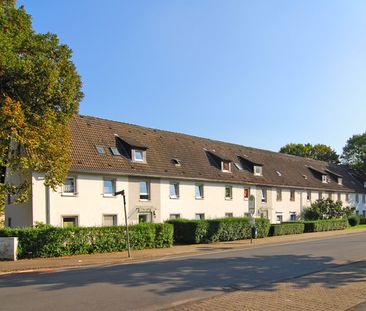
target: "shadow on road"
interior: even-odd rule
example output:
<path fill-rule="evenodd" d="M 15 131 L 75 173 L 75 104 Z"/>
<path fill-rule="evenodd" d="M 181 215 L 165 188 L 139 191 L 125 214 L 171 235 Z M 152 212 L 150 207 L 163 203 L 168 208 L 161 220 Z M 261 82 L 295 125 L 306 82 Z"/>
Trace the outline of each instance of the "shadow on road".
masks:
<path fill-rule="evenodd" d="M 348 283 L 366 281 L 366 262 L 358 263 L 356 270 L 352 264 L 342 268 L 341 272 L 336 269 L 336 265 L 332 263 L 333 257 L 322 257 L 287 255 L 271 256 L 234 257 L 214 258 L 199 257 L 186 259 L 176 259 L 127 265 L 119 265 L 73 269 L 51 273 L 38 273 L 11 275 L 0 279 L 0 288 L 17 288 L 25 286 L 35 286 L 44 291 L 51 291 L 69 288 L 78 288 L 91 285 L 113 284 L 128 288 L 148 286 L 147 290 L 162 296 L 194 289 L 198 289 L 206 291 L 220 291 L 232 288 L 252 288 L 260 285 L 262 290 L 273 290 L 277 283 L 286 279 L 293 278 L 292 282 L 296 287 L 305 288 L 314 283 L 318 283 L 326 287 L 333 288 Z M 297 279 L 296 276 L 326 270 L 323 274 L 311 275 Z"/>

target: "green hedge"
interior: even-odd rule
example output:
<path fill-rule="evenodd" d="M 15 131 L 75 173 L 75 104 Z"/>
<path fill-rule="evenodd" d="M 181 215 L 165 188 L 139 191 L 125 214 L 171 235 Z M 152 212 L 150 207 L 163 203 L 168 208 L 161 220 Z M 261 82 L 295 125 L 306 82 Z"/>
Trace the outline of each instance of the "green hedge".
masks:
<path fill-rule="evenodd" d="M 221 218 L 223 219 L 201 220 L 190 220 L 182 219 L 170 220 L 167 222 L 174 225 L 174 241 L 178 243 L 189 244 L 193 244 L 206 243 L 220 241 L 230 241 L 250 238 L 251 234 L 251 229 L 249 221 L 249 218 Z M 260 218 L 261 219 L 256 219 L 257 237 L 266 237 L 268 234 L 270 225 L 269 220 Z"/>
<path fill-rule="evenodd" d="M 360 221 L 360 216 L 355 214 L 352 215 L 348 217 L 348 222 L 350 226 L 355 226 L 359 225 Z"/>
<path fill-rule="evenodd" d="M 303 222 L 305 226 L 304 232 L 319 232 L 323 231 L 340 230 L 345 229 L 348 225 L 348 220 L 346 219 L 333 219 L 329 220 L 323 220 L 309 221 L 305 221 Z"/>
<path fill-rule="evenodd" d="M 36 228 L 31 227 L 25 228 L 7 228 L 0 230 L 0 237 L 19 237 L 18 254 L 18 258 L 35 257 L 51 257 L 78 254 L 105 252 L 122 251 L 127 249 L 127 245 L 125 237 L 125 226 L 97 227 L 75 227 L 63 228 L 47 226 Z M 131 248 L 136 249 L 153 248 L 170 247 L 173 243 L 173 226 L 169 224 L 141 224 L 129 226 Z"/>
<path fill-rule="evenodd" d="M 360 220 L 359 224 L 366 224 L 366 217 L 361 217 Z"/>
<path fill-rule="evenodd" d="M 298 222 L 289 222 L 285 223 L 277 224 L 272 224 L 270 228 L 269 235 L 270 236 L 276 236 L 294 234 L 299 234 L 304 233 L 304 229 L 305 227 L 304 223 Z"/>

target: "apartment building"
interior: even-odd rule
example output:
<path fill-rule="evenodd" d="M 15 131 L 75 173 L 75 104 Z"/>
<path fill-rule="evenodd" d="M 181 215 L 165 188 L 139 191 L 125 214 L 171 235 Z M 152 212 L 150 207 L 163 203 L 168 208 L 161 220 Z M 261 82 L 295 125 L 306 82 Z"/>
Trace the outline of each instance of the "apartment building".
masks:
<path fill-rule="evenodd" d="M 54 191 L 44 186 L 44 173 L 31 173 L 32 197 L 30 201 L 22 204 L 12 204 L 12 197 L 8 198 L 5 211 L 6 225 L 13 227 L 18 226 L 28 226 L 40 222 L 58 226 L 78 225 L 83 226 L 117 225 L 125 223 L 121 196 L 114 196 L 115 191 L 125 190 L 129 224 L 143 222 L 161 222 L 173 218 L 206 219 L 224 217 L 254 215 L 254 217 L 267 217 L 274 223 L 298 219 L 303 209 L 319 198 L 329 198 L 342 201 L 345 207 L 355 207 L 358 213 L 366 215 L 366 180 L 359 174 L 344 166 L 218 141 L 87 116 L 75 116 L 70 124 L 72 136 L 71 150 L 72 164 L 69 174 L 63 186 Z M 16 183 L 18 179 L 24 177 L 7 175 L 7 180 Z"/>

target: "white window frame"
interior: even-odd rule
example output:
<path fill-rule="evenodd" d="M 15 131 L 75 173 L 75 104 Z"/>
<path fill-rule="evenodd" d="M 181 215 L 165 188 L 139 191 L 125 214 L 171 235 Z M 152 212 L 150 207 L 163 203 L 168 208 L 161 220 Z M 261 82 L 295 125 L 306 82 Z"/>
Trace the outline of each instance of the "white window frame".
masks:
<path fill-rule="evenodd" d="M 203 213 L 196 213 L 195 216 L 195 220 L 204 220 L 205 218 L 205 214 Z M 202 214 L 202 218 L 201 216 Z"/>
<path fill-rule="evenodd" d="M 233 198 L 233 187 L 231 186 L 227 186 L 229 185 L 225 186 L 225 192 L 224 194 L 225 200 L 232 200 Z M 226 190 L 229 189 L 229 196 L 227 196 Z"/>
<path fill-rule="evenodd" d="M 74 187 L 73 192 L 69 191 L 65 191 L 65 182 L 62 186 L 62 195 L 65 196 L 76 196 L 77 194 L 77 180 L 76 176 L 68 176 L 65 180 L 66 183 L 66 180 L 73 179 Z"/>
<path fill-rule="evenodd" d="M 322 183 L 328 183 L 328 176 L 326 175 L 322 175 Z"/>
<path fill-rule="evenodd" d="M 103 214 L 102 217 L 102 225 L 105 226 L 109 226 L 111 225 L 107 225 L 105 222 L 105 217 L 112 217 L 113 219 L 113 224 L 110 226 L 117 226 L 118 224 L 118 218 L 117 214 Z"/>
<path fill-rule="evenodd" d="M 282 189 L 280 188 L 276 188 L 276 200 L 277 202 L 281 202 L 282 200 Z"/>
<path fill-rule="evenodd" d="M 221 161 L 221 170 L 222 172 L 226 172 L 230 173 L 231 171 L 231 162 L 227 161 Z M 229 167 L 229 168 L 228 170 L 224 169 L 224 163 L 227 163 Z"/>
<path fill-rule="evenodd" d="M 169 214 L 169 219 L 180 219 L 181 218 L 180 214 Z"/>
<path fill-rule="evenodd" d="M 64 219 L 67 218 L 75 218 L 76 221 L 74 222 L 76 223 L 75 227 L 78 227 L 79 225 L 79 215 L 62 215 L 61 218 L 61 223 L 63 228 L 65 228 L 64 225 Z"/>
<path fill-rule="evenodd" d="M 297 216 L 296 212 L 290 212 L 290 217 L 290 221 L 296 221 L 297 220 Z M 294 215 L 294 219 L 291 219 L 293 217 Z"/>
<path fill-rule="evenodd" d="M 151 197 L 150 191 L 151 192 L 150 186 L 150 182 L 146 180 L 141 180 L 139 183 L 139 200 L 142 201 L 150 201 Z M 141 183 L 146 183 L 146 191 L 148 192 L 144 193 L 146 192 L 141 192 Z M 147 196 L 147 198 L 142 198 L 142 196 Z"/>
<path fill-rule="evenodd" d="M 195 199 L 201 200 L 199 199 L 204 199 L 204 184 L 195 184 Z M 199 196 L 197 196 L 197 188 L 199 191 Z"/>
<path fill-rule="evenodd" d="M 257 176 L 263 176 L 263 168 L 262 166 L 254 165 L 253 172 L 254 170 L 254 175 Z"/>
<path fill-rule="evenodd" d="M 268 196 L 267 189 L 262 188 L 261 191 L 261 201 L 262 203 L 266 203 L 268 199 Z"/>
<path fill-rule="evenodd" d="M 103 178 L 103 196 L 106 197 L 115 197 L 116 187 L 116 180 L 112 178 L 109 178 L 105 177 L 107 178 Z M 111 181 L 112 183 L 112 193 L 106 193 L 105 191 L 105 187 L 104 185 L 105 181 Z"/>
<path fill-rule="evenodd" d="M 180 195 L 180 186 L 179 182 L 170 182 L 169 187 L 169 198 L 172 199 L 179 199 Z M 172 194 L 172 188 L 173 186 L 175 190 L 175 194 Z"/>
<path fill-rule="evenodd" d="M 132 160 L 133 162 L 146 163 L 146 151 L 141 149 L 132 149 Z M 136 156 L 137 153 L 141 153 L 140 152 L 142 153 L 142 159 L 138 159 Z"/>
<path fill-rule="evenodd" d="M 282 213 L 277 213 L 276 216 L 276 223 L 279 224 L 283 222 L 283 217 Z"/>
<path fill-rule="evenodd" d="M 340 177 L 338 177 L 338 185 L 342 185 L 343 183 L 343 179 Z"/>
<path fill-rule="evenodd" d="M 250 196 L 250 187 L 245 187 L 243 191 L 243 197 L 245 201 L 248 201 Z M 246 194 L 246 189 L 247 191 L 247 197 Z"/>
<path fill-rule="evenodd" d="M 311 190 L 307 190 L 306 197 L 307 202 L 311 202 L 312 193 Z"/>

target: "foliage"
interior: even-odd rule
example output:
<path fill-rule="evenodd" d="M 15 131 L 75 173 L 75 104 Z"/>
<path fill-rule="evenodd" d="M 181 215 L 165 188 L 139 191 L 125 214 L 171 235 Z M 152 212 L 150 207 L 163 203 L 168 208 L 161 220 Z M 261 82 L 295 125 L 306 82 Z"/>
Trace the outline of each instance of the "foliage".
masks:
<path fill-rule="evenodd" d="M 32 28 L 31 17 L 25 11 L 23 7 L 15 8 L 15 1 L 0 0 L 0 149 L 0 193 L 13 195 L 17 201 L 25 201 L 29 196 L 29 179 L 26 174 L 24 181 L 21 185 L 5 184 L 4 178 L 5 168 L 9 169 L 10 174 L 19 173 L 24 174 L 29 171 L 46 172 L 45 184 L 53 188 L 62 183 L 70 166 L 69 151 L 69 121 L 73 114 L 78 111 L 78 104 L 82 97 L 80 78 L 71 59 L 71 51 L 66 44 L 61 44 L 56 35 L 51 33 L 37 34 Z"/>
<path fill-rule="evenodd" d="M 19 258 L 33 257 L 49 257 L 100 252 L 105 252 L 122 251 L 127 249 L 127 245 L 125 237 L 125 226 L 96 227 L 69 227 L 67 228 L 53 227 L 49 225 L 40 225 L 35 227 L 19 228 L 7 228 L 0 230 L 0 236 L 5 237 L 15 236 L 19 238 L 18 254 Z M 141 224 L 129 226 L 131 248 L 136 249 L 170 247 L 173 243 L 173 226 L 169 224 Z"/>
<path fill-rule="evenodd" d="M 348 164 L 357 170 L 361 171 L 366 174 L 366 133 L 354 135 L 348 139 L 346 144 L 344 148 L 343 147 L 342 159 L 344 163 Z"/>
<path fill-rule="evenodd" d="M 313 145 L 308 143 L 309 144 L 299 144 L 291 143 L 282 147 L 279 152 L 303 157 L 310 158 L 323 161 L 335 163 L 339 163 L 339 157 L 335 151 L 329 146 L 322 144 L 317 144 Z"/>
<path fill-rule="evenodd" d="M 303 216 L 305 220 L 318 220 L 338 218 L 348 217 L 354 210 L 353 208 L 343 207 L 342 202 L 338 201 L 334 202 L 333 200 L 329 199 L 320 199 L 312 203 L 311 207 L 304 209 Z"/>
<path fill-rule="evenodd" d="M 283 222 L 285 223 L 277 224 L 272 224 L 270 228 L 269 235 L 270 236 L 276 236 L 294 234 L 299 234 L 304 233 L 304 227 L 305 227 L 304 223 L 298 222 Z"/>
<path fill-rule="evenodd" d="M 363 224 L 361 225 L 366 224 L 366 217 L 360 217 L 360 221 L 359 224 Z"/>
<path fill-rule="evenodd" d="M 348 217 L 348 221 L 349 225 L 353 227 L 354 226 L 356 226 L 360 224 L 360 216 L 355 214 L 352 215 Z"/>
<path fill-rule="evenodd" d="M 348 225 L 348 220 L 346 219 L 332 219 L 328 220 L 324 220 L 306 221 L 303 222 L 305 226 L 304 231 L 305 232 L 319 232 L 324 231 L 341 230 L 345 229 Z"/>
<path fill-rule="evenodd" d="M 220 241 L 227 241 L 243 239 L 248 239 L 251 235 L 251 227 L 249 222 L 249 218 L 221 218 L 223 219 L 203 220 L 190 220 L 182 219 L 170 220 L 167 222 L 173 224 L 174 228 L 174 240 L 178 243 L 191 244 L 206 243 Z M 269 220 L 260 218 L 261 219 L 256 219 L 257 237 L 267 237 L 270 225 Z"/>

